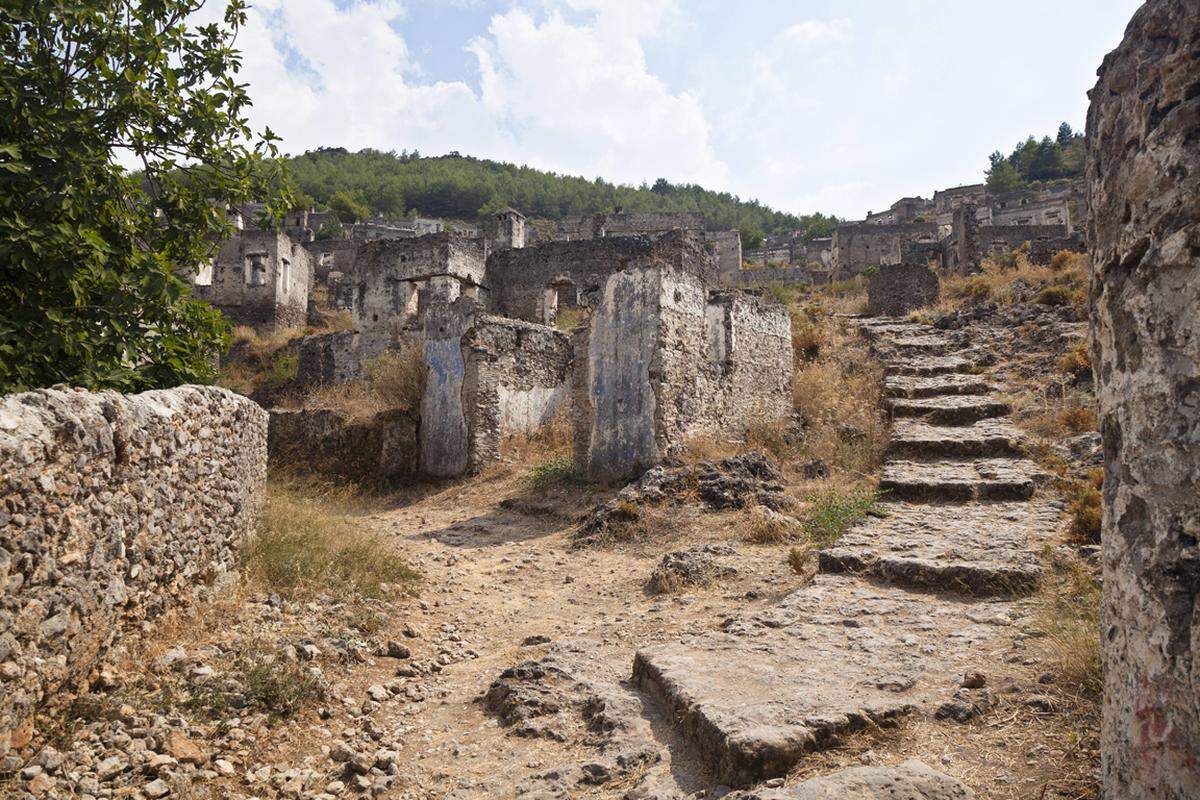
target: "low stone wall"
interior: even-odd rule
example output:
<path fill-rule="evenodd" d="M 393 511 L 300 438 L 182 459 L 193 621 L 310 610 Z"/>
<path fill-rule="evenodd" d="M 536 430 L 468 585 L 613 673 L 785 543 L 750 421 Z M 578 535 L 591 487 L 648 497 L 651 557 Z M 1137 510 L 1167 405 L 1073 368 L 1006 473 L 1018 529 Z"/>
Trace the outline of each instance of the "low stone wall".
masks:
<path fill-rule="evenodd" d="M 914 263 L 881 266 L 868 277 L 868 314 L 899 316 L 936 301 L 939 291 L 939 280 L 937 275 L 924 264 Z"/>
<path fill-rule="evenodd" d="M 61 688 L 86 680 L 109 648 L 126 632 L 196 598 L 200 587 L 236 566 L 239 548 L 260 508 L 266 464 L 267 413 L 250 400 L 216 387 L 188 386 L 133 395 L 45 389 L 0 399 L 0 574 L 3 578 L 3 606 L 0 610 L 0 669 L 4 691 L 0 698 L 0 753 L 26 746 L 33 731 L 33 714 Z"/>
<path fill-rule="evenodd" d="M 268 448 L 271 463 L 286 468 L 293 464 L 310 473 L 345 479 L 372 488 L 393 486 L 417 473 L 419 452 L 417 416 L 401 411 L 382 412 L 369 421 L 357 421 L 336 409 L 271 409 Z"/>

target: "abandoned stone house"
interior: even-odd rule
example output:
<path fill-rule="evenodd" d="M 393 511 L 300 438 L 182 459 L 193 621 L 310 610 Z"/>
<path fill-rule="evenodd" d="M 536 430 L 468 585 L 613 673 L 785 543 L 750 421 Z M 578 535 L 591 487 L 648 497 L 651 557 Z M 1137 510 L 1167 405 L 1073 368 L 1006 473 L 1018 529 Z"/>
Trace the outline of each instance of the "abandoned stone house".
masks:
<path fill-rule="evenodd" d="M 222 244 L 213 259 L 200 265 L 192 277 L 194 295 L 220 308 L 233 323 L 277 330 L 303 327 L 306 321 L 309 292 L 312 282 L 312 268 L 309 253 L 286 233 L 257 229 L 243 230 Z"/>
<path fill-rule="evenodd" d="M 556 418 L 574 430 L 577 441 L 592 443 L 577 450 L 580 468 L 595 477 L 617 479 L 657 461 L 692 435 L 742 436 L 750 418 L 779 419 L 791 413 L 791 328 L 787 313 L 756 296 L 722 288 L 719 260 L 700 232 L 680 230 L 657 236 L 622 236 L 551 242 L 533 248 L 502 246 L 523 243 L 522 216 L 506 210 L 489 224 L 498 234 L 488 243 L 442 233 L 412 239 L 370 243 L 359 251 L 351 274 L 339 291 L 350 293 L 354 330 L 303 338 L 300 345 L 300 381 L 304 386 L 357 379 L 367 362 L 404 345 L 419 347 L 427 372 L 412 470 L 440 477 L 476 470 L 498 457 L 506 437 L 531 433 Z M 578 326 L 573 334 L 552 327 L 566 308 L 576 309 Z"/>
<path fill-rule="evenodd" d="M 696 232 L 716 257 L 724 282 L 735 287 L 739 282 L 738 273 L 742 264 L 743 254 L 740 233 L 735 230 L 716 231 L 708 229 L 707 220 L 702 212 L 618 212 L 600 213 L 567 218 L 558 224 L 556 232 L 551 236 L 552 240 L 576 240 L 645 235 L 659 235 L 675 229 Z"/>

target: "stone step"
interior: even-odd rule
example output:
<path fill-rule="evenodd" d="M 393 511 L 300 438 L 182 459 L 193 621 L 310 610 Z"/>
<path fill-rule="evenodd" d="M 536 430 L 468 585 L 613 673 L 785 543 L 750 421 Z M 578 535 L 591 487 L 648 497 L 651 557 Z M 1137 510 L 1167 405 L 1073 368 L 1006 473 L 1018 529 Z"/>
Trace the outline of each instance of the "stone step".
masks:
<path fill-rule="evenodd" d="M 1045 474 L 1031 461 L 1020 459 L 980 459 L 964 461 L 948 460 L 917 462 L 899 460 L 886 463 L 883 468 L 879 488 L 885 500 L 920 502 L 963 502 L 983 500 L 1025 500 L 1032 497 Z"/>
<path fill-rule="evenodd" d="M 887 397 L 910 399 L 946 395 L 980 395 L 989 393 L 994 388 L 978 376 L 965 374 L 943 374 L 930 376 L 916 375 L 894 375 L 885 378 L 885 393 Z"/>
<path fill-rule="evenodd" d="M 908 459 L 936 459 L 940 458 L 1017 456 L 1021 454 L 1022 435 L 1006 418 L 981 420 L 970 424 L 953 426 L 930 424 L 919 419 L 898 419 L 893 422 L 891 440 L 887 451 L 889 458 Z"/>
<path fill-rule="evenodd" d="M 837 746 L 849 732 L 889 725 L 916 711 L 931 711 L 953 695 L 964 673 L 995 668 L 993 651 L 1009 640 L 1015 629 L 1007 627 L 1018 613 L 1014 604 L 991 600 L 949 601 L 936 595 L 877 585 L 844 575 L 817 574 L 811 583 L 765 611 L 728 621 L 721 630 L 685 637 L 682 641 L 648 646 L 634 656 L 633 683 L 660 704 L 678 733 L 720 782 L 738 788 L 787 774 L 806 754 Z"/>
<path fill-rule="evenodd" d="M 882 341 L 881 344 L 905 354 L 931 354 L 941 355 L 954 346 L 946 337 L 932 334 L 913 335 L 896 337 Z"/>
<path fill-rule="evenodd" d="M 945 425 L 966 425 L 984 419 L 1000 417 L 1008 414 L 1011 410 L 1009 404 L 990 395 L 943 395 L 933 397 L 909 399 L 903 398 L 892 398 L 888 403 L 893 417 L 902 418 L 918 417 L 932 424 Z"/>
<path fill-rule="evenodd" d="M 1037 551 L 1056 527 L 1059 511 L 1048 503 L 1002 502 L 958 506 L 949 511 L 944 506 L 898 503 L 887 506 L 887 517 L 870 518 L 851 529 L 833 546 L 818 553 L 819 568 L 824 572 L 862 574 L 897 586 L 940 591 L 959 591 L 982 596 L 1022 596 L 1035 590 L 1043 574 Z"/>
<path fill-rule="evenodd" d="M 727 800 L 971 800 L 974 796 L 970 789 L 957 779 L 935 771 L 921 761 L 913 759 L 894 766 L 865 766 L 845 768 L 829 774 L 805 780 L 789 787 L 733 793 L 725 796 Z"/>
<path fill-rule="evenodd" d="M 959 355 L 946 355 L 944 356 L 916 356 L 895 361 L 885 365 L 885 374 L 890 375 L 911 375 L 928 376 L 952 373 L 967 373 L 976 368 L 975 362 Z"/>

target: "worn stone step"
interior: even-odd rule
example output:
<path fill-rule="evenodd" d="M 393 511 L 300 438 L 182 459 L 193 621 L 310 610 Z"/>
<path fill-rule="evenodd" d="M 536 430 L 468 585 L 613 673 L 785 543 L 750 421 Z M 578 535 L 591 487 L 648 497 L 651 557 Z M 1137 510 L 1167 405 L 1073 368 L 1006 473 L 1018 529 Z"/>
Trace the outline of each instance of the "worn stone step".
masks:
<path fill-rule="evenodd" d="M 1021 454 L 1022 434 L 1006 419 L 986 419 L 964 425 L 934 425 L 919 419 L 898 419 L 893 422 L 891 438 L 888 448 L 888 458 L 914 459 L 935 459 L 939 458 L 1016 456 Z"/>
<path fill-rule="evenodd" d="M 686 637 L 678 642 L 649 646 L 636 653 L 632 681 L 661 705 L 679 734 L 722 783 L 738 788 L 784 775 L 809 753 L 837 746 L 846 734 L 866 728 L 890 725 L 916 710 L 932 710 L 952 696 L 965 672 L 992 668 L 999 647 L 1009 646 L 1019 608 L 1012 603 L 978 599 L 950 601 L 935 595 L 875 584 L 844 575 L 818 574 L 811 583 L 767 610 L 727 622 L 721 630 Z"/>
<path fill-rule="evenodd" d="M 884 465 L 879 486 L 885 500 L 924 502 L 964 502 L 976 500 L 1024 500 L 1032 497 L 1045 474 L 1033 462 L 1022 459 L 979 459 L 975 460 L 941 460 L 917 462 L 898 460 L 888 462 Z"/>
<path fill-rule="evenodd" d="M 952 373 L 969 373 L 977 367 L 976 363 L 964 357 L 952 354 L 943 356 L 915 356 L 894 361 L 885 365 L 885 374 L 890 375 L 911 375 L 928 376 Z"/>
<path fill-rule="evenodd" d="M 922 762 L 914 759 L 894 766 L 864 766 L 847 768 L 784 788 L 737 792 L 726 796 L 727 800 L 973 800 L 975 794 L 959 780 L 935 771 Z"/>
<path fill-rule="evenodd" d="M 930 423 L 940 425 L 966 425 L 984 419 L 1000 417 L 1008 414 L 1011 410 L 1008 403 L 989 395 L 943 395 L 924 398 L 892 398 L 888 403 L 893 417 L 904 418 L 918 417 Z"/>
<path fill-rule="evenodd" d="M 978 376 L 966 374 L 945 374 L 932 376 L 914 375 L 893 375 L 885 378 L 885 395 L 894 398 L 917 398 L 947 395 L 980 395 L 989 393 L 993 389 L 987 382 Z"/>
<path fill-rule="evenodd" d="M 960 591 L 978 595 L 1025 595 L 1035 590 L 1042 576 L 1042 565 L 1036 553 L 1056 527 L 1059 511 L 1048 503 L 1000 502 L 947 507 L 906 503 L 889 504 L 887 517 L 867 519 L 843 535 L 836 545 L 818 553 L 819 568 L 824 572 L 864 574 L 898 586 L 945 591 Z"/>

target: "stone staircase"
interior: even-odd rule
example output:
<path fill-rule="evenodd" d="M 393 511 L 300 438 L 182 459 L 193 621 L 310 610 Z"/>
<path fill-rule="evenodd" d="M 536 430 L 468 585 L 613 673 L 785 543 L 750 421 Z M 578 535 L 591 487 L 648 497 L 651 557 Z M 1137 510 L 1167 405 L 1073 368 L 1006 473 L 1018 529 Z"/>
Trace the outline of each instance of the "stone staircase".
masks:
<path fill-rule="evenodd" d="M 886 392 L 895 423 L 881 482 L 887 515 L 867 518 L 818 555 L 818 573 L 812 582 L 767 610 L 728 621 L 722 629 L 643 649 L 634 657 L 633 682 L 665 708 L 682 738 L 711 767 L 715 779 L 734 787 L 746 787 L 786 775 L 806 754 L 838 746 L 845 734 L 875 725 L 887 726 L 912 713 L 933 713 L 958 692 L 964 675 L 1000 661 L 1019 635 L 1014 625 L 1031 611 L 1021 598 L 1036 589 L 1042 574 L 1037 554 L 1058 523 L 1059 506 L 1036 497 L 1041 472 L 1021 455 L 1021 436 L 1006 417 L 1010 408 L 975 371 L 975 364 L 945 336 L 924 325 L 865 319 L 859 323 L 887 365 Z M 810 796 L 801 786 L 755 793 L 754 797 L 795 798 Z M 963 786 L 948 778 L 942 797 L 968 797 Z"/>

